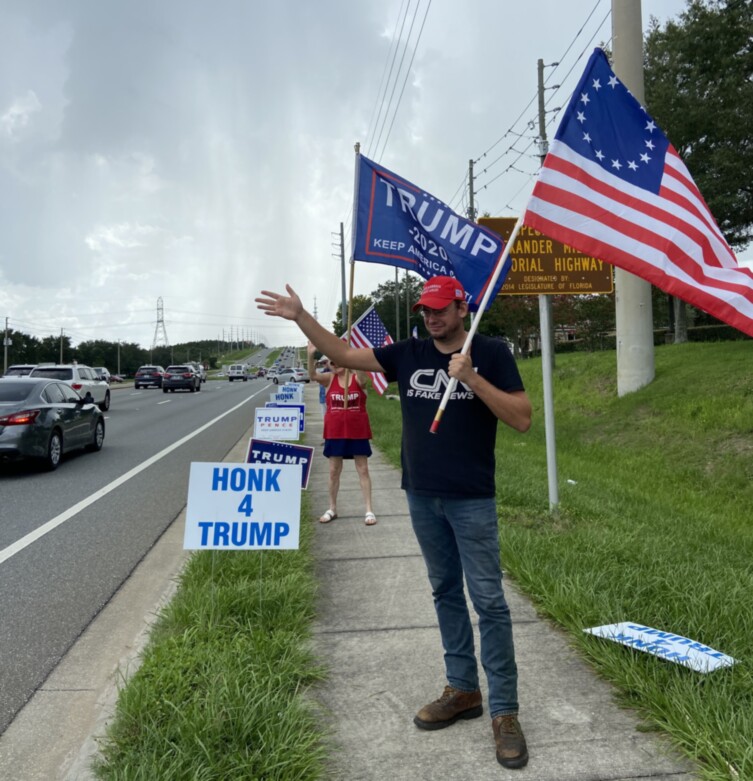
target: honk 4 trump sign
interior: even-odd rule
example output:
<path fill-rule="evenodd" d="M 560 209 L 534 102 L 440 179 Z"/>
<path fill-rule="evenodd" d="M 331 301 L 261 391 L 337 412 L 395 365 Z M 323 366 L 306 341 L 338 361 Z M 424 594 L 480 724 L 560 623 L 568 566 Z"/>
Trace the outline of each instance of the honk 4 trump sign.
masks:
<path fill-rule="evenodd" d="M 242 550 L 281 549 L 297 549 L 299 545 L 301 474 L 301 464 L 273 465 L 195 462 L 191 463 L 183 549 Z"/>

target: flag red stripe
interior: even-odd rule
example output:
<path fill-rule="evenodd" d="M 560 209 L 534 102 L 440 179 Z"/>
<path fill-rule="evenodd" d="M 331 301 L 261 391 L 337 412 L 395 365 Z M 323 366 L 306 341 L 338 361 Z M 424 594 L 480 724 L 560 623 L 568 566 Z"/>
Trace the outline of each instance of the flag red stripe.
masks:
<path fill-rule="evenodd" d="M 674 241 L 672 237 L 691 234 L 696 243 L 705 243 L 705 237 L 693 228 L 688 228 L 684 233 L 679 229 L 681 224 L 669 226 L 677 229 L 675 233 L 659 234 L 634 221 L 620 216 L 614 212 L 600 207 L 589 200 L 541 181 L 537 184 L 532 201 L 537 198 L 550 203 L 559 205 L 566 201 L 564 208 L 614 230 L 642 246 L 635 246 L 636 257 L 647 254 L 645 248 L 651 248 L 677 266 L 700 284 L 721 289 L 731 289 L 744 296 L 749 293 L 753 278 L 746 270 L 734 269 L 725 269 L 717 263 L 706 262 L 709 255 L 714 255 L 708 247 L 703 252 L 704 263 L 693 262 L 682 248 Z M 600 238 L 591 254 L 611 262 L 604 254 L 605 243 L 611 243 L 599 231 L 599 225 L 592 228 Z M 730 274 L 725 274 L 722 280 L 709 275 L 715 269 L 734 272 L 740 275 L 739 279 L 730 278 Z M 537 230 L 541 230 L 527 215 L 526 222 Z M 581 246 L 572 242 L 567 242 L 583 251 L 587 251 Z"/>
<path fill-rule="evenodd" d="M 720 288 L 707 289 L 697 284 L 686 283 L 669 272 L 663 270 L 654 264 L 613 245 L 605 244 L 603 240 L 593 235 L 568 228 L 557 222 L 553 222 L 534 212 L 527 212 L 525 223 L 549 236 L 557 236 L 558 239 L 595 257 L 602 256 L 610 263 L 640 276 L 671 295 L 675 295 L 708 312 L 753 337 L 753 288 L 749 289 L 742 288 L 743 292 L 739 296 L 728 295 L 729 301 L 719 295 L 728 291 Z"/>
<path fill-rule="evenodd" d="M 655 226 L 655 234 L 661 243 L 675 232 L 686 237 L 700 249 L 702 262 L 714 266 L 730 265 L 722 262 L 714 249 L 719 247 L 706 230 L 691 224 L 687 219 L 663 206 L 661 195 L 651 198 L 649 194 L 633 196 L 624 190 L 594 177 L 575 163 L 557 156 L 551 151 L 532 196 L 558 204 L 566 204 L 572 209 L 571 202 L 576 200 L 575 187 L 566 187 L 566 179 L 574 180 L 582 186 L 576 189 L 584 192 L 583 200 L 588 208 L 573 208 L 574 211 L 582 211 L 608 225 L 616 220 L 615 209 L 623 206 L 638 213 L 629 219 L 634 230 L 645 231 L 640 240 L 648 242 L 649 225 Z M 548 171 L 554 171 L 563 176 L 551 177 L 553 187 L 559 187 L 561 193 L 545 197 L 541 192 L 549 183 Z M 601 219 L 596 216 L 600 206 Z"/>

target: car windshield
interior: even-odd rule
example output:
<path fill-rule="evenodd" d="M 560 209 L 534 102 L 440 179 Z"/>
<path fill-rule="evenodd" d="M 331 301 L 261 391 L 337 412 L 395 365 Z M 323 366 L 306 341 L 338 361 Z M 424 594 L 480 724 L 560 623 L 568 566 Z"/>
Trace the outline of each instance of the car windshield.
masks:
<path fill-rule="evenodd" d="M 30 395 L 34 385 L 28 383 L 24 383 L 9 381 L 4 381 L 0 383 L 0 403 L 7 403 L 20 402 L 24 400 Z"/>
<path fill-rule="evenodd" d="M 32 366 L 20 366 L 14 367 L 9 367 L 4 376 L 8 377 L 11 376 L 24 376 L 29 374 L 34 367 Z"/>
<path fill-rule="evenodd" d="M 61 367 L 54 367 L 44 368 L 36 367 L 33 373 L 34 376 L 65 381 L 72 379 L 73 375 L 73 372 L 71 368 Z"/>
<path fill-rule="evenodd" d="M 189 367 L 185 366 L 172 366 L 167 368 L 167 372 L 172 373 L 183 373 L 190 372 Z"/>

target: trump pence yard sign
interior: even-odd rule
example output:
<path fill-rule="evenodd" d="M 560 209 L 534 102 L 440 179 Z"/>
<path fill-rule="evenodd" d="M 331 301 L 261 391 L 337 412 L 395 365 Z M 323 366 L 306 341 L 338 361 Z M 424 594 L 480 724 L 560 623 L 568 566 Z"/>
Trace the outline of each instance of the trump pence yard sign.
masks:
<path fill-rule="evenodd" d="M 299 545 L 301 470 L 301 464 L 273 465 L 195 462 L 191 464 L 184 541 L 184 549 L 240 550 L 283 549 L 297 549 Z"/>

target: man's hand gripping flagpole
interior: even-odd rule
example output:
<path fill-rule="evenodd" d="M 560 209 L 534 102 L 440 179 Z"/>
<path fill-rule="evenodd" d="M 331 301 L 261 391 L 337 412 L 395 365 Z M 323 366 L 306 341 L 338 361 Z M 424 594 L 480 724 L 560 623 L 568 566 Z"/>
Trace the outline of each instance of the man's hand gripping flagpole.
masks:
<path fill-rule="evenodd" d="M 523 215 L 521 215 L 516 222 L 512 232 L 497 263 L 491 279 L 485 291 L 477 313 L 473 319 L 465 341 L 461 350 L 461 355 L 465 355 L 469 352 L 472 340 L 477 330 L 482 314 L 485 310 L 503 267 L 509 255 L 510 249 L 514 244 L 523 222 Z M 430 433 L 436 433 L 448 402 L 457 386 L 457 378 L 451 377 L 440 403 L 439 407 L 430 428 Z"/>

